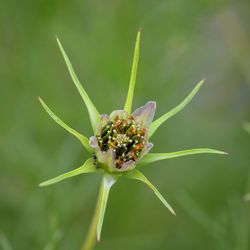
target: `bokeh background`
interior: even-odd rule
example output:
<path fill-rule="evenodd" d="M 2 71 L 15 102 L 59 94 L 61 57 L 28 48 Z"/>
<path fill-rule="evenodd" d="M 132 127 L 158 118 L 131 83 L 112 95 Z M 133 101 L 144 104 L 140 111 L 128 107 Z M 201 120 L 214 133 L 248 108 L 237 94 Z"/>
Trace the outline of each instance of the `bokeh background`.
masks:
<path fill-rule="evenodd" d="M 31 250 L 79 249 L 85 237 L 95 204 L 101 176 L 93 175 L 79 176 L 46 188 L 39 188 L 38 183 L 79 166 L 89 156 L 78 141 L 51 120 L 39 104 L 37 96 L 41 96 L 62 119 L 74 128 L 90 136 L 91 130 L 87 112 L 70 78 L 55 40 L 55 35 L 59 36 L 70 58 L 81 81 L 101 113 L 107 113 L 123 107 L 128 85 L 134 45 L 137 29 L 142 28 L 140 64 L 135 92 L 134 109 L 149 100 L 156 100 L 158 105 L 156 117 L 169 110 L 181 102 L 200 79 L 207 78 L 207 82 L 192 102 L 180 113 L 160 127 L 152 140 L 155 145 L 153 152 L 169 152 L 198 147 L 208 147 L 227 151 L 229 156 L 211 155 L 200 155 L 168 160 L 146 166 L 142 171 L 155 184 L 176 210 L 177 216 L 172 216 L 145 185 L 123 178 L 111 191 L 104 224 L 102 241 L 97 245 L 96 250 L 142 250 L 147 249 L 196 250 L 247 250 L 250 246 L 249 232 L 250 202 L 244 202 L 242 197 L 250 190 L 249 174 L 250 152 L 250 136 L 243 128 L 242 124 L 250 118 L 250 2 L 242 0 L 237 1 L 181 0 L 160 1 L 120 0 L 93 1 L 25 0 L 0 0 L 0 182 L 0 250 Z"/>

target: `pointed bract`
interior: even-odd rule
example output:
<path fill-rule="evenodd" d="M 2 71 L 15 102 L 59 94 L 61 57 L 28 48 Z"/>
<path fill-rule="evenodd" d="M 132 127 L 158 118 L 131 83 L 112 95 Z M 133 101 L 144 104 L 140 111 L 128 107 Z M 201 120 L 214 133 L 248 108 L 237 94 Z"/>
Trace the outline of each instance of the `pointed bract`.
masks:
<path fill-rule="evenodd" d="M 65 123 L 57 116 L 52 111 L 45 103 L 40 97 L 38 97 L 40 102 L 45 110 L 51 117 L 54 121 L 66 130 L 77 138 L 78 138 L 85 148 L 86 149 L 90 152 L 94 152 L 93 151 L 89 145 L 88 138 L 70 127 Z"/>
<path fill-rule="evenodd" d="M 151 189 L 152 189 L 155 194 L 160 200 L 164 205 L 164 206 L 168 208 L 171 213 L 175 215 L 175 213 L 173 209 L 170 205 L 160 193 L 154 185 L 139 171 L 135 169 L 127 174 L 127 176 L 128 178 L 138 180 L 144 183 Z"/>
<path fill-rule="evenodd" d="M 200 81 L 188 96 L 177 106 L 168 112 L 163 115 L 152 123 L 149 130 L 149 138 L 153 135 L 156 130 L 167 120 L 176 114 L 180 111 L 191 101 L 205 81 L 205 79 L 201 81 Z"/>
<path fill-rule="evenodd" d="M 200 154 L 208 153 L 211 154 L 222 154 L 226 155 L 227 153 L 225 152 L 212 149 L 204 148 L 199 148 L 197 149 L 192 149 L 174 152 L 168 153 L 149 153 L 144 156 L 138 163 L 137 165 L 140 166 L 148 164 L 154 162 L 167 159 L 185 156 L 189 155 Z"/>
<path fill-rule="evenodd" d="M 87 108 L 89 115 L 92 127 L 95 133 L 97 129 L 100 121 L 100 115 L 96 108 L 90 99 L 88 95 L 78 79 L 71 63 L 59 39 L 57 37 L 57 42 L 59 46 L 61 52 L 63 56 L 68 69 L 71 77 L 82 98 Z"/>
<path fill-rule="evenodd" d="M 100 198 L 101 196 L 100 202 L 99 213 L 97 227 L 97 241 L 100 241 L 102 228 L 104 217 L 106 209 L 107 202 L 110 189 L 114 184 L 117 180 L 117 177 L 114 176 L 109 174 L 105 174 L 103 177 L 103 179 L 101 185 L 101 189 Z"/>
<path fill-rule="evenodd" d="M 134 91 L 136 79 L 138 62 L 139 60 L 139 56 L 140 38 L 141 33 L 142 32 L 138 31 L 136 41 L 134 52 L 132 67 L 130 80 L 129 85 L 129 87 L 126 100 L 124 107 L 124 110 L 128 112 L 129 113 L 131 113 L 132 106 L 133 100 Z"/>
<path fill-rule="evenodd" d="M 86 173 L 90 173 L 98 171 L 97 170 L 94 164 L 93 165 L 93 160 L 94 159 L 90 158 L 84 164 L 78 168 L 63 174 L 46 181 L 43 182 L 38 185 L 41 187 L 51 185 L 66 179 L 69 178 L 74 177 L 74 176 Z"/>

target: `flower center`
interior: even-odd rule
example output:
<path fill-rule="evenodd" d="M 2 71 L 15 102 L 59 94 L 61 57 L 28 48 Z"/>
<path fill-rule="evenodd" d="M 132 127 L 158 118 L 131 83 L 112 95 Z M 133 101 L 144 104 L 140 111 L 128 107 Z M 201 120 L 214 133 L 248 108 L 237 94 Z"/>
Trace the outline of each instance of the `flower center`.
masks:
<path fill-rule="evenodd" d="M 98 143 L 101 151 L 106 151 L 111 148 L 115 153 L 116 168 L 120 169 L 123 164 L 131 160 L 135 161 L 139 158 L 140 154 L 143 149 L 146 142 L 145 133 L 146 132 L 145 128 L 141 128 L 135 121 L 131 114 L 128 119 L 121 119 L 117 116 L 107 122 L 105 126 L 102 127 L 96 137 L 97 137 Z"/>

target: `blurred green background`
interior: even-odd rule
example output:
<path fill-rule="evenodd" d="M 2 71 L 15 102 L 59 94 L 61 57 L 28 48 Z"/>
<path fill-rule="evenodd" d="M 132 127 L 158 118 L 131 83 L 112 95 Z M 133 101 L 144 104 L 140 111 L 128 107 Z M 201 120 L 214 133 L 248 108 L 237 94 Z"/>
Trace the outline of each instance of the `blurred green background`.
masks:
<path fill-rule="evenodd" d="M 128 85 L 134 45 L 137 29 L 142 27 L 141 53 L 135 92 L 134 109 L 149 100 L 157 100 L 157 117 L 180 103 L 200 79 L 207 78 L 207 82 L 188 107 L 161 127 L 152 140 L 155 146 L 152 152 L 169 152 L 198 147 L 208 147 L 226 151 L 230 156 L 208 155 L 198 155 L 164 161 L 147 166 L 142 171 L 155 184 L 176 210 L 177 216 L 172 216 L 162 205 L 147 187 L 139 183 L 124 179 L 112 188 L 105 218 L 102 241 L 97 245 L 96 250 L 142 250 L 146 249 L 195 250 L 246 250 L 250 248 L 250 202 L 246 203 L 241 199 L 246 192 L 250 192 L 249 170 L 250 156 L 250 135 L 241 127 L 250 117 L 250 1 L 172 0 L 168 1 L 112 0 L 103 1 L 15 0 L 0 0 L 0 196 L 0 250 L 46 249 L 78 250 L 84 239 L 93 213 L 101 176 L 91 175 L 79 176 L 47 188 L 38 188 L 38 183 L 79 166 L 88 156 L 78 141 L 53 122 L 38 103 L 37 96 L 41 96 L 54 111 L 69 125 L 90 137 L 91 131 L 87 112 L 70 78 L 55 40 L 55 35 L 59 36 L 84 86 L 101 113 L 107 113 L 123 107 Z"/>

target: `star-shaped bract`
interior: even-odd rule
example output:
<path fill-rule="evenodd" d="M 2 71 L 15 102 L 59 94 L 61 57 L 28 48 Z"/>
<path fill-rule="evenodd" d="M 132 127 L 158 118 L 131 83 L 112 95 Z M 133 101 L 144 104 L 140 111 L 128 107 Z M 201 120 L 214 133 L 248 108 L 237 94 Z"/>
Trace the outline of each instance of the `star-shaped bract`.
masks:
<path fill-rule="evenodd" d="M 61 52 L 65 61 L 71 77 L 87 108 L 94 134 L 90 139 L 73 129 L 60 119 L 45 103 L 40 97 L 39 100 L 44 108 L 53 120 L 81 141 L 83 147 L 92 155 L 81 166 L 73 170 L 41 183 L 40 186 L 47 186 L 53 184 L 80 174 L 99 172 L 103 174 L 93 225 L 98 241 L 100 240 L 104 216 L 110 189 L 117 181 L 122 176 L 145 183 L 156 195 L 165 206 L 169 209 L 172 214 L 175 214 L 174 210 L 151 182 L 143 175 L 139 169 L 143 165 L 162 160 L 189 155 L 205 153 L 226 154 L 225 152 L 206 148 L 202 148 L 192 149 L 169 153 L 147 153 L 152 148 L 153 144 L 148 141 L 156 131 L 163 123 L 183 109 L 193 98 L 203 84 L 204 80 L 200 81 L 186 98 L 177 106 L 153 121 L 153 119 L 156 107 L 156 103 L 151 101 L 142 107 L 138 108 L 131 115 L 132 106 L 139 56 L 140 31 L 138 31 L 135 47 L 131 74 L 128 92 L 125 104 L 123 110 L 115 110 L 109 115 L 100 115 L 96 108 L 83 87 L 77 77 L 71 63 L 58 38 L 57 41 Z"/>

